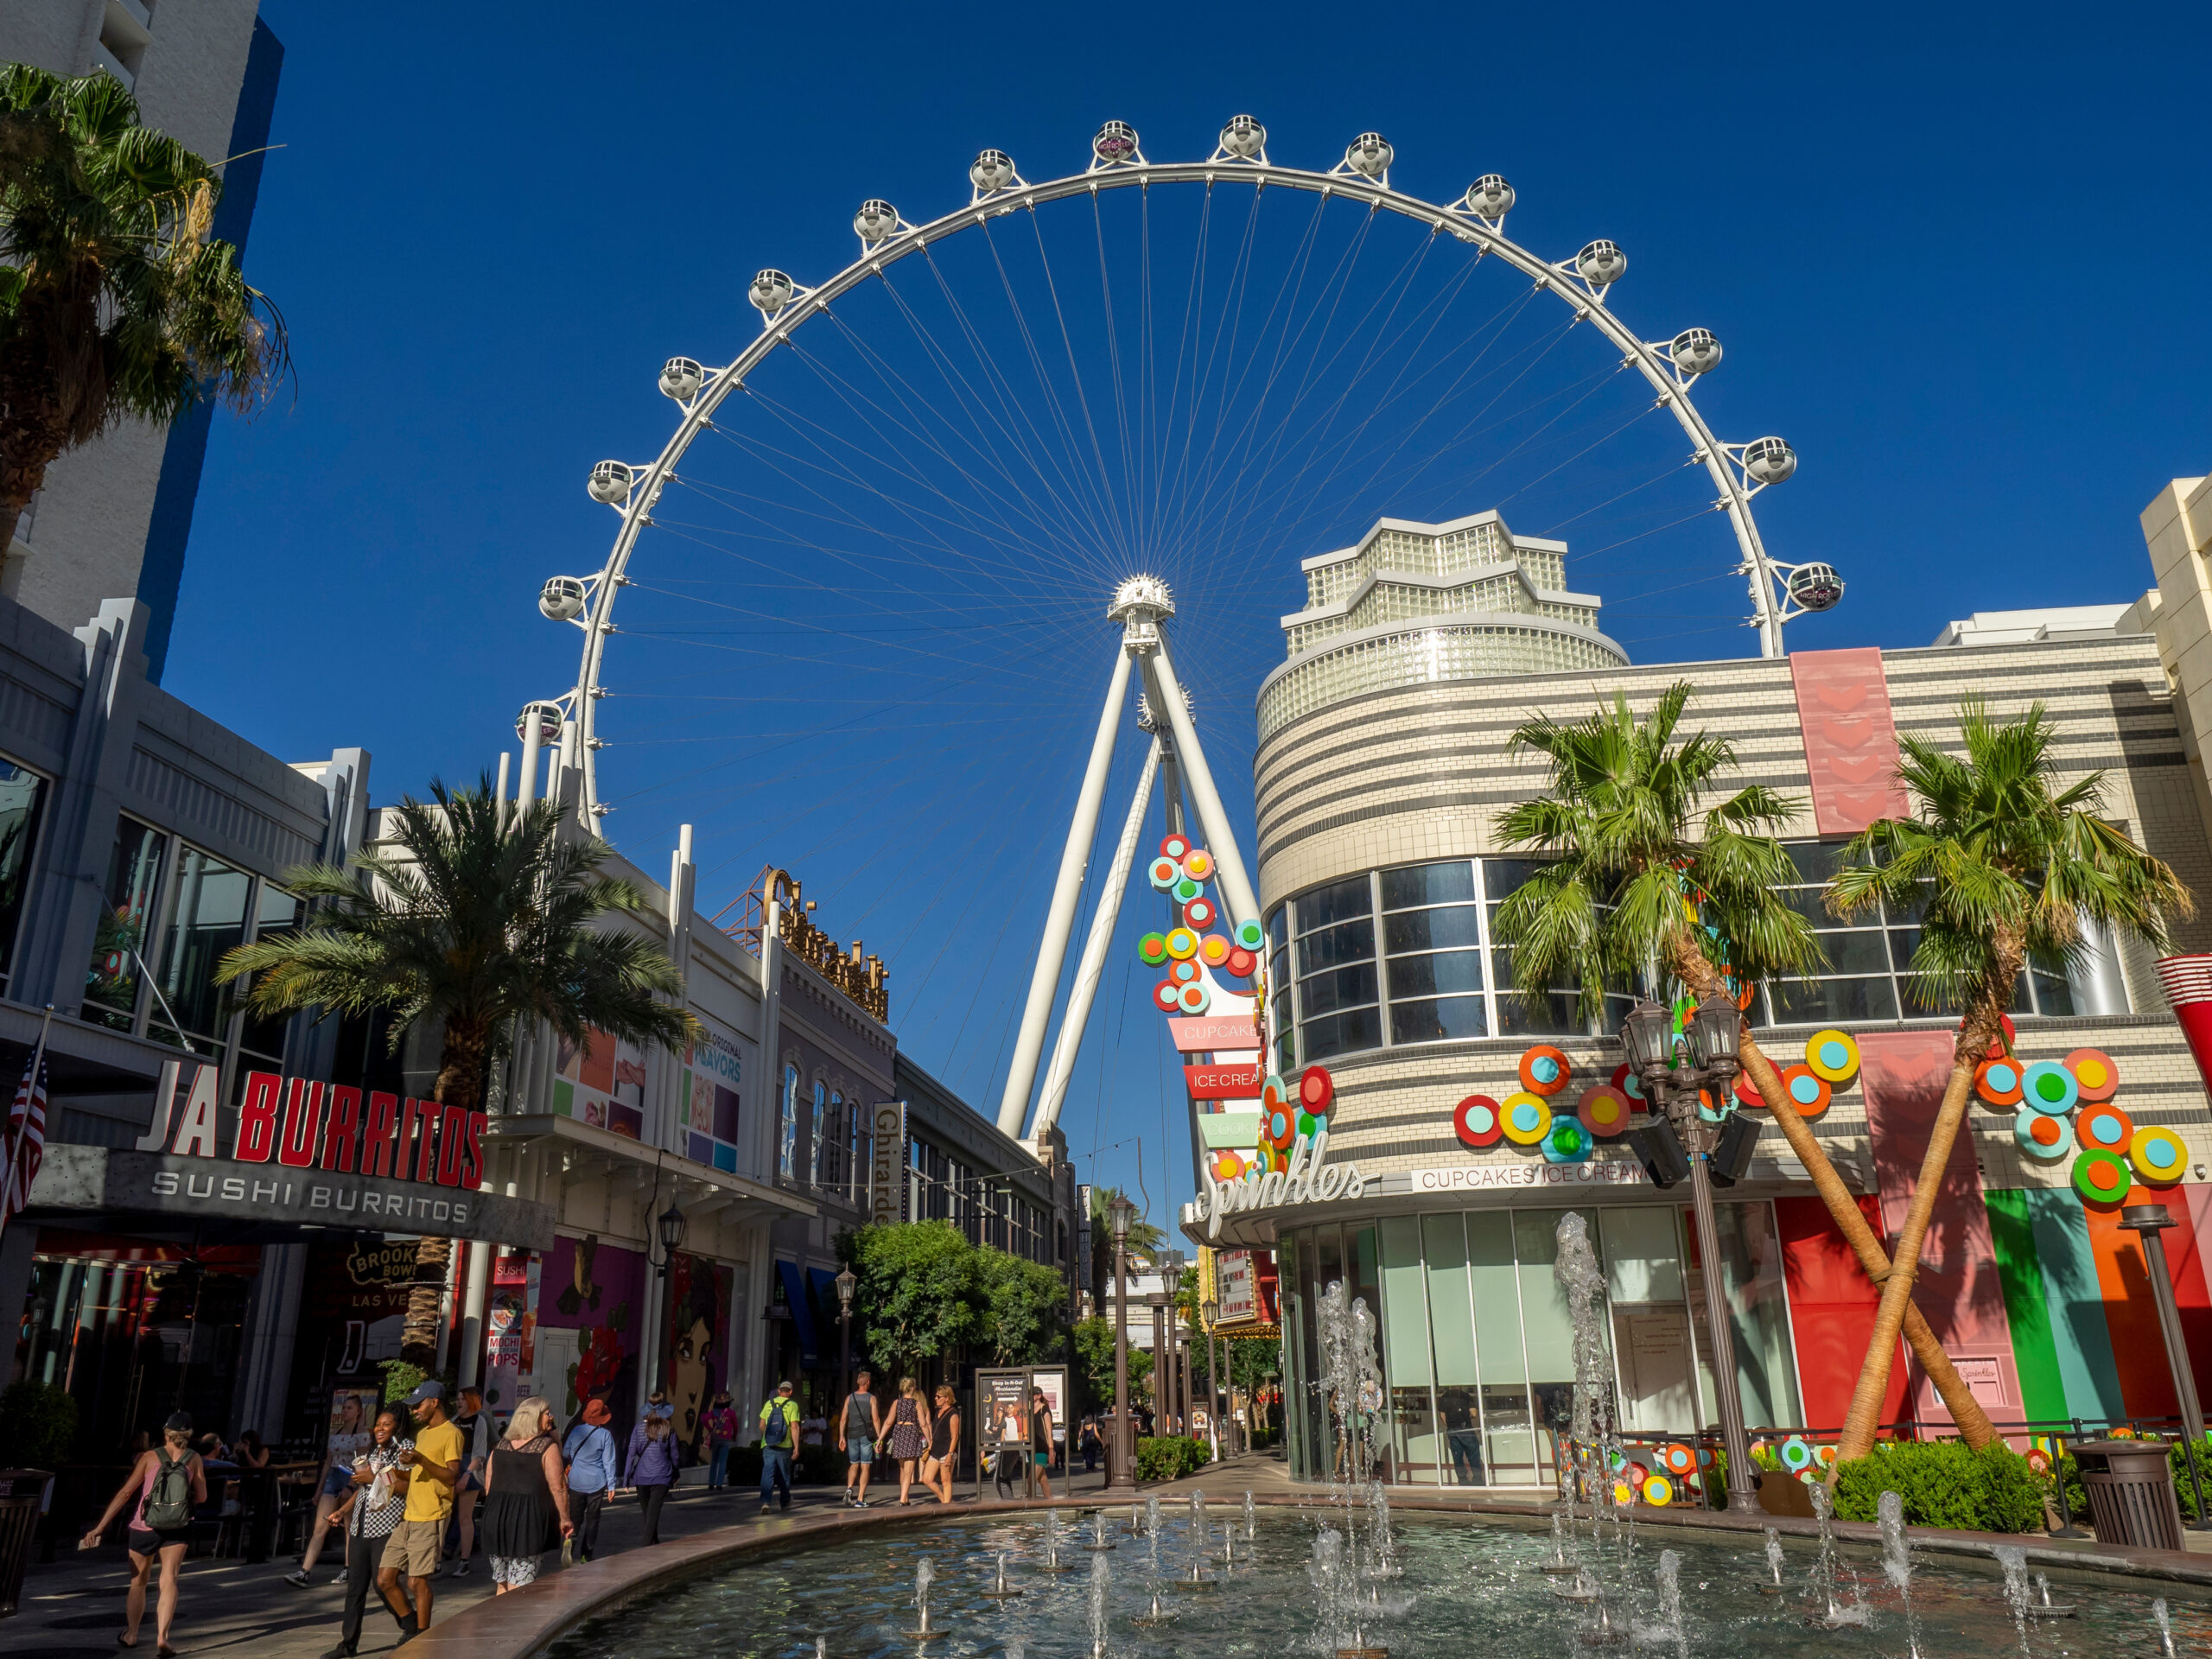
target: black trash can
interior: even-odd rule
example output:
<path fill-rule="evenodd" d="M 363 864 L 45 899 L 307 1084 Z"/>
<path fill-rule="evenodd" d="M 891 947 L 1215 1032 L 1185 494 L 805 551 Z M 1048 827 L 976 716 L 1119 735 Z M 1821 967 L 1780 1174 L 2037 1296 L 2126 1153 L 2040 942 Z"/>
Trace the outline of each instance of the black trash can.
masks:
<path fill-rule="evenodd" d="M 41 1512 L 41 1495 L 52 1475 L 42 1470 L 0 1470 L 0 1618 L 16 1616 Z"/>
<path fill-rule="evenodd" d="M 2108 1440 L 2076 1442 L 2071 1448 L 2086 1488 L 2093 1526 L 2100 1543 L 2177 1551 L 2183 1549 L 2181 1518 L 2170 1473 L 2170 1446 L 2159 1440 Z"/>

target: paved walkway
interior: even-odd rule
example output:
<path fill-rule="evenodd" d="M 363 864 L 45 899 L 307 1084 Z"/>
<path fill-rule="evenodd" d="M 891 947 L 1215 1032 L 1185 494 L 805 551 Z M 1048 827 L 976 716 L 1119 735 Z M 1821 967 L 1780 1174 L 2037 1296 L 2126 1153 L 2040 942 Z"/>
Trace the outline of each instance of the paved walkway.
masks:
<path fill-rule="evenodd" d="M 283 1581 L 293 1563 L 288 1559 L 251 1566 L 235 1560 L 194 1559 L 186 1564 L 172 1639 L 181 1656 L 234 1653 L 245 1659 L 317 1659 L 337 1643 L 344 1591 L 331 1584 L 343 1559 L 327 1548 L 310 1587 L 300 1590 Z M 51 1565 L 31 1566 L 16 1618 L 0 1622 L 0 1654 L 116 1656 L 130 1572 L 127 1555 L 119 1545 L 79 1554 L 64 1549 Z M 754 1488 L 710 1493 L 697 1484 L 678 1486 L 662 1511 L 663 1539 L 689 1538 L 716 1528 L 753 1525 L 762 1520 Z M 433 1624 L 493 1594 L 487 1565 L 480 1553 L 465 1579 L 438 1578 Z M 635 1501 L 626 1498 L 603 1514 L 599 1549 L 602 1558 L 640 1548 L 640 1514 Z M 363 1627 L 362 1655 L 381 1653 L 396 1645 L 396 1626 L 373 1598 Z M 792 1515 L 836 1512 L 843 1489 L 801 1485 L 794 1492 Z M 871 1506 L 898 1502 L 896 1478 L 871 1484 Z M 151 1592 L 139 1638 L 148 1659 L 155 1649 Z M 1076 1473 L 1072 1490 L 1079 1495 L 1096 1492 L 1105 1478 Z M 955 1488 L 957 1498 L 972 1499 L 973 1484 Z M 1066 1483 L 1055 1480 L 1055 1491 L 1067 1493 Z"/>

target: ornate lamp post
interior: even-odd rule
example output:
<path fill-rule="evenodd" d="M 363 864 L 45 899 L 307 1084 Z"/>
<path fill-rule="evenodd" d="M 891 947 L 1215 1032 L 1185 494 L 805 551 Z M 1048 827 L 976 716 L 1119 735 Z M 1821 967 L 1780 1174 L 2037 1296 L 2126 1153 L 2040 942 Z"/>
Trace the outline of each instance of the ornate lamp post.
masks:
<path fill-rule="evenodd" d="M 1179 1249 L 1166 1251 L 1162 1290 L 1166 1343 L 1164 1358 L 1166 1365 L 1163 1415 L 1171 1419 L 1179 1419 L 1185 1434 L 1189 1427 L 1187 1378 L 1183 1368 L 1186 1351 L 1183 1339 L 1179 1303 L 1180 1280 L 1184 1263 L 1183 1252 Z M 1165 1421 L 1159 1426 L 1164 1433 L 1168 1427 Z"/>
<path fill-rule="evenodd" d="M 1127 1237 L 1136 1207 L 1118 1192 L 1109 1206 L 1115 1258 L 1115 1382 L 1113 1440 L 1107 1491 L 1120 1494 L 1134 1494 L 1134 1444 L 1129 1433 L 1130 1422 L 1128 1378 L 1127 1286 Z"/>
<path fill-rule="evenodd" d="M 1688 1023 L 1689 1064 L 1677 1064 L 1673 1050 L 1670 1017 L 1666 1010 L 1641 999 L 1624 1021 L 1621 1036 L 1628 1060 L 1664 1120 L 1644 1131 L 1662 1165 L 1688 1161 L 1713 1350 L 1713 1365 L 1727 1462 L 1728 1508 L 1756 1514 L 1760 1509 L 1743 1418 L 1707 1163 L 1717 1137 L 1699 1116 L 1699 1090 L 1708 1088 L 1723 1099 L 1739 1070 L 1740 1015 L 1735 1007 L 1717 1002 L 1701 1007 Z"/>
<path fill-rule="evenodd" d="M 2202 1473 L 2197 1465 L 2196 1447 L 2206 1432 L 2160 1234 L 2164 1229 L 2177 1224 L 2164 1205 L 2153 1204 L 2127 1205 L 2120 1211 L 2120 1226 L 2138 1235 L 2159 1319 L 2163 1342 L 2175 1388 L 2183 1428 L 2185 1456 L 2195 1496 L 2197 1519 L 2184 1525 L 2187 1530 L 2212 1530 L 2212 1518 L 2206 1516 Z"/>
<path fill-rule="evenodd" d="M 1206 1335 L 1208 1351 L 1209 1413 L 1217 1424 L 1224 1458 L 1234 1454 L 1230 1414 L 1226 1407 L 1219 1380 L 1216 1329 L 1219 1310 L 1218 1300 L 1210 1299 L 1200 1305 L 1200 1314 Z"/>
<path fill-rule="evenodd" d="M 857 1278 L 849 1266 L 840 1271 L 834 1281 L 840 1305 L 841 1355 L 839 1409 L 850 1392 L 850 1331 L 851 1305 L 857 1285 Z"/>

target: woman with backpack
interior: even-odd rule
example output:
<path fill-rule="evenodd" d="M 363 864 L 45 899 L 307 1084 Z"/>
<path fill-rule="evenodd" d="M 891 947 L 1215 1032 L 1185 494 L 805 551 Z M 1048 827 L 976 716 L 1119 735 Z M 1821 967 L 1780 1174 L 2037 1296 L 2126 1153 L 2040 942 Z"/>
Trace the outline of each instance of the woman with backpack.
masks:
<path fill-rule="evenodd" d="M 631 1436 L 625 1464 L 622 1485 L 637 1490 L 643 1509 L 644 1545 L 658 1545 L 659 1517 L 666 1496 L 678 1478 L 677 1445 L 672 1433 L 673 1409 L 664 1391 L 656 1389 L 650 1397 L 644 1417 Z"/>
<path fill-rule="evenodd" d="M 179 1577 L 188 1547 L 193 1510 L 208 1500 L 203 1463 L 191 1447 L 193 1424 L 189 1415 L 180 1411 L 168 1418 L 163 1427 L 163 1444 L 142 1454 L 95 1525 L 80 1539 L 79 1549 L 96 1548 L 107 1528 L 135 1496 L 137 1501 L 125 1537 L 133 1572 L 125 1605 L 125 1627 L 117 1642 L 121 1648 L 135 1649 L 145 1607 L 148 1579 L 157 1560 L 162 1569 L 156 1614 L 157 1652 L 161 1659 L 175 1659 L 170 1637 L 178 1597 Z"/>

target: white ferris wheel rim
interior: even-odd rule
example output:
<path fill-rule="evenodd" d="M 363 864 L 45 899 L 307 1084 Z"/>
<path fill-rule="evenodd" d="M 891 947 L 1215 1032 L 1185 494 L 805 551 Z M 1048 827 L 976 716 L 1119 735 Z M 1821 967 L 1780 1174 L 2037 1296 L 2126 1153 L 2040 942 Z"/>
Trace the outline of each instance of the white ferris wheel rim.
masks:
<path fill-rule="evenodd" d="M 606 694 L 600 678 L 617 595 L 653 507 L 679 462 L 722 403 L 780 343 L 844 295 L 898 261 L 948 237 L 1024 208 L 1114 188 L 1167 184 L 1257 183 L 1338 197 L 1402 216 L 1499 258 L 1565 302 L 1624 353 L 1624 365 L 1638 369 L 1694 446 L 1692 462 L 1702 464 L 1720 493 L 1713 506 L 1726 511 L 1744 560 L 1738 571 L 1747 576 L 1762 657 L 1781 657 L 1783 624 L 1795 614 L 1776 588 L 1792 569 L 1766 553 L 1751 510 L 1751 499 L 1770 485 L 1745 471 L 1745 451 L 1753 444 L 1719 441 L 1689 396 L 1699 373 L 1677 369 L 1669 354 L 1671 341 L 1647 342 L 1604 303 L 1612 283 L 1592 284 L 1573 257 L 1554 263 L 1532 252 L 1503 233 L 1504 213 L 1490 219 L 1471 205 L 1474 187 L 1458 202 L 1443 207 L 1389 188 L 1387 161 L 1376 177 L 1354 168 L 1351 156 L 1328 172 L 1296 168 L 1219 151 L 1207 162 L 1154 163 L 1143 159 L 1131 136 L 1131 160 L 1095 162 L 1088 171 L 1033 184 L 1008 170 L 1012 182 L 994 191 L 977 183 L 970 204 L 917 227 L 899 219 L 893 234 L 864 247 L 861 257 L 817 286 L 791 285 L 789 298 L 764 317 L 763 331 L 722 368 L 702 368 L 702 383 L 688 398 L 676 399 L 683 413 L 673 434 L 652 463 L 631 467 L 628 494 L 613 506 L 622 518 L 607 562 L 594 576 L 585 578 L 586 607 L 572 620 L 586 634 L 575 688 L 563 696 L 582 784 L 578 810 L 588 823 L 605 815 L 595 777 L 596 708 Z"/>

